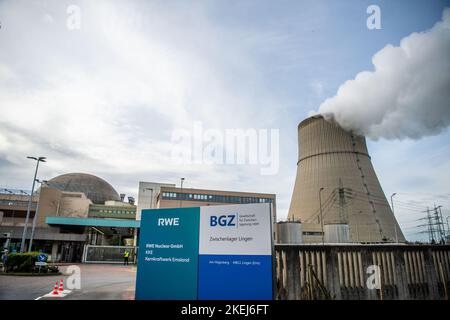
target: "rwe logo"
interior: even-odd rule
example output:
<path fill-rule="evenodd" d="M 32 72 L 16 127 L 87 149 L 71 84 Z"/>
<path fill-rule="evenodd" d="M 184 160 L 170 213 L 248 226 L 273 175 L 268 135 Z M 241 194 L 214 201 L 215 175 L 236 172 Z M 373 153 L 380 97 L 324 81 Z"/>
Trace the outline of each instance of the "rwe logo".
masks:
<path fill-rule="evenodd" d="M 158 226 L 179 226 L 179 218 L 158 218 Z"/>

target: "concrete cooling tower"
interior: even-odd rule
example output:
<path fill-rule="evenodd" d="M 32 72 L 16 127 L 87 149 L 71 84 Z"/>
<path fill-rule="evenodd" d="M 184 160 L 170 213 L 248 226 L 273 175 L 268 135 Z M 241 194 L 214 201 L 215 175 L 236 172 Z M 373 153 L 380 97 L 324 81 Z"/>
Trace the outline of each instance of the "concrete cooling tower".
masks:
<path fill-rule="evenodd" d="M 299 150 L 296 179 L 288 215 L 288 219 L 292 221 L 300 221 L 304 224 L 320 224 L 320 201 L 322 205 L 323 225 L 340 224 L 348 224 L 350 241 L 355 242 L 372 242 L 395 241 L 396 235 L 399 242 L 405 242 L 404 237 L 393 214 L 373 168 L 364 137 L 353 134 L 344 130 L 337 124 L 327 121 L 321 116 L 313 116 L 302 121 L 298 126 Z"/>

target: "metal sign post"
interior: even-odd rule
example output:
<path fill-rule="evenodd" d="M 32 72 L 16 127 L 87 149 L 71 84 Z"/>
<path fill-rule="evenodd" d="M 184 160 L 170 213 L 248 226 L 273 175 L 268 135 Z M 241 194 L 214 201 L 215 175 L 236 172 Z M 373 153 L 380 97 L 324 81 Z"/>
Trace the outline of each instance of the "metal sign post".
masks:
<path fill-rule="evenodd" d="M 41 269 L 42 266 L 46 266 L 47 264 L 47 255 L 42 253 L 38 255 L 37 258 L 37 260 L 39 261 L 35 262 L 35 266 L 37 266 L 39 267 L 38 271 L 39 269 L 38 273 L 40 273 Z"/>

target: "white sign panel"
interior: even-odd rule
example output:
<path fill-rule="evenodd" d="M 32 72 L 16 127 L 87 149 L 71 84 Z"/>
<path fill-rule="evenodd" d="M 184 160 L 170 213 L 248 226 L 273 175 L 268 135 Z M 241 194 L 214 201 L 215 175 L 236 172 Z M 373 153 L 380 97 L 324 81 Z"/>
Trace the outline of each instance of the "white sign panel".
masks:
<path fill-rule="evenodd" d="M 271 221 L 270 204 L 266 203 L 259 203 L 255 204 L 239 205 L 216 206 L 200 207 L 200 222 L 199 254 L 223 254 L 246 255 L 270 255 L 272 250 L 271 246 Z"/>

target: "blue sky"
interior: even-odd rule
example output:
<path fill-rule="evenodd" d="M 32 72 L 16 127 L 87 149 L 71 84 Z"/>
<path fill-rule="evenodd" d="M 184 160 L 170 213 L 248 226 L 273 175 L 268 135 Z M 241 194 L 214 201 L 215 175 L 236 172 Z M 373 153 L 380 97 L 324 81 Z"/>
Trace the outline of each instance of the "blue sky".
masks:
<path fill-rule="evenodd" d="M 41 178 L 46 179 L 62 173 L 79 171 L 97 174 L 112 183 L 119 192 L 136 195 L 138 181 L 178 182 L 181 176 L 186 177 L 186 186 L 192 187 L 277 193 L 279 218 L 286 217 L 295 178 L 297 151 L 297 124 L 326 99 L 334 95 L 341 84 L 363 70 L 372 70 L 372 56 L 388 44 L 398 45 L 401 39 L 415 32 L 427 30 L 441 19 L 443 9 L 450 6 L 450 1 L 359 1 L 321 1 L 104 1 L 0 1 L 0 112 L 0 185 L 5 187 L 28 188 L 34 165 L 24 158 L 31 154 L 48 156 L 49 160 L 40 171 Z M 450 170 L 450 134 L 448 130 L 439 135 L 415 141 L 368 141 L 368 147 L 386 195 L 397 192 L 398 206 L 396 213 L 409 239 L 425 239 L 414 227 L 422 213 L 411 210 L 441 204 L 446 215 L 450 214 L 449 174 Z M 168 164 L 171 133 L 177 128 L 190 129 L 195 121 L 200 121 L 208 128 L 272 128 L 280 130 L 280 172 L 272 176 L 261 176 L 258 169 L 251 166 L 178 166 Z M 81 30 L 70 31 L 66 28 L 67 8 L 72 3 L 81 9 Z M 366 27 L 367 7 L 373 4 L 380 6 L 382 30 L 370 30 Z"/>

